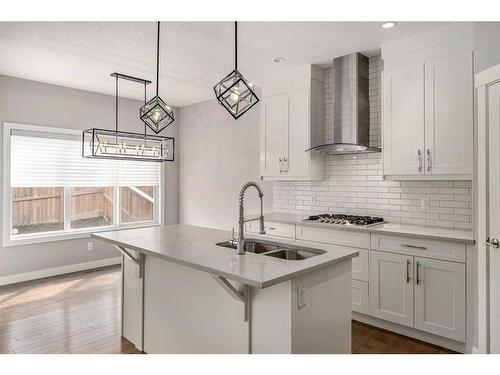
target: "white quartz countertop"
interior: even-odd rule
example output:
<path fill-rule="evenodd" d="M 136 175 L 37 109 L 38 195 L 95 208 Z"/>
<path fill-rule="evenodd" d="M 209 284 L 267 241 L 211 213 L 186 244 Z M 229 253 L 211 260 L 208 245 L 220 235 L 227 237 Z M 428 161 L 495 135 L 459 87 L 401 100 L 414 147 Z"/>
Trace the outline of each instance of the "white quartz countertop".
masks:
<path fill-rule="evenodd" d="M 278 213 L 266 213 L 264 216 L 265 221 L 278 222 L 316 227 L 351 230 L 365 231 L 377 233 L 383 233 L 399 235 L 408 235 L 425 238 L 429 238 L 454 241 L 459 241 L 469 243 L 474 243 L 473 232 L 469 230 L 465 230 L 444 228 L 405 224 L 388 223 L 383 225 L 366 228 L 354 226 L 341 225 L 337 225 L 315 222 L 310 222 L 304 221 L 307 217 L 302 215 Z M 246 218 L 251 220 L 259 217 L 255 215 L 250 215 Z"/>
<path fill-rule="evenodd" d="M 144 228 L 119 230 L 92 234 L 91 237 L 149 255 L 154 256 L 215 275 L 220 276 L 258 288 L 264 288 L 299 276 L 358 256 L 358 252 L 353 249 L 344 248 L 332 245 L 315 244 L 312 248 L 326 251 L 326 253 L 302 260 L 284 260 L 260 254 L 248 253 L 244 255 L 237 255 L 236 250 L 219 246 L 215 243 L 230 240 L 231 232 L 219 230 L 186 225 L 167 225 Z M 296 246 L 296 241 L 281 239 L 272 241 L 285 245 Z"/>

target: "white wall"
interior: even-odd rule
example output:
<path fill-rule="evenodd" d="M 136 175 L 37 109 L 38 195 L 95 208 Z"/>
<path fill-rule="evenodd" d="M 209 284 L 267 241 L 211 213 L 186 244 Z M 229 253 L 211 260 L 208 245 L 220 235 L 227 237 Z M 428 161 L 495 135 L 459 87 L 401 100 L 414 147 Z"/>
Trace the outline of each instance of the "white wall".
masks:
<path fill-rule="evenodd" d="M 92 127 L 110 128 L 114 126 L 114 97 L 85 91 L 4 76 L 0 75 L 0 123 L 9 122 L 83 130 Z M 87 251 L 88 238 L 75 240 L 61 241 L 39 244 L 5 247 L 0 247 L 0 277 L 25 273 L 46 269 L 65 266 L 119 256 L 118 252 L 112 247 L 98 241 L 94 242 L 94 251 Z M 167 163 L 166 181 L 167 193 L 163 200 L 167 204 L 166 223 L 175 223 L 178 219 L 177 196 L 178 192 L 178 172 L 177 163 Z M 141 102 L 127 99 L 120 99 L 120 129 L 131 131 L 143 131 L 138 115 Z M 177 137 L 177 121 L 164 134 Z M 0 143 L 0 154 L 3 158 L 3 139 Z M 115 85 L 110 77 L 102 77 L 109 80 L 111 85 Z M 0 185 L 0 198 L 3 187 L 3 181 Z M 178 142 L 177 144 L 176 155 L 179 151 Z"/>
<path fill-rule="evenodd" d="M 264 193 L 265 211 L 270 212 L 272 205 L 271 184 L 259 181 L 259 112 L 260 108 L 259 103 L 236 121 L 215 99 L 180 108 L 180 158 L 181 168 L 179 178 L 180 223 L 224 229 L 229 229 L 236 226 L 238 215 L 238 196 L 240 189 L 245 182 L 253 180 L 260 184 Z M 245 203 L 246 213 L 258 213 L 260 206 L 255 188 L 248 188 Z"/>
<path fill-rule="evenodd" d="M 474 40 L 475 62 L 475 71 L 480 72 L 484 70 L 500 63 L 500 22 L 474 22 Z"/>

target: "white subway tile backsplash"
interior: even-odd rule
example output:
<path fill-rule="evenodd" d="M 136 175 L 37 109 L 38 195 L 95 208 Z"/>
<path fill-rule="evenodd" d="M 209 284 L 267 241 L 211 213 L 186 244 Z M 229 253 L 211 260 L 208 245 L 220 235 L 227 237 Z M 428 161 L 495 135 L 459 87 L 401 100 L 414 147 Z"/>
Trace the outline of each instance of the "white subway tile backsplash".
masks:
<path fill-rule="evenodd" d="M 325 180 L 312 182 L 296 181 L 278 181 L 273 183 L 273 208 L 274 212 L 295 213 L 309 215 L 315 213 L 329 212 L 379 216 L 390 222 L 464 229 L 472 229 L 472 181 L 383 181 L 381 152 L 371 154 L 331 156 L 325 157 Z M 371 146 L 381 146 L 381 77 L 382 61 L 378 55 L 369 59 L 370 141 Z M 325 143 L 333 140 L 333 69 L 327 69 L 325 73 L 325 103 L 324 108 L 325 130 Z M 421 198 L 430 199 L 430 209 L 421 209 Z"/>

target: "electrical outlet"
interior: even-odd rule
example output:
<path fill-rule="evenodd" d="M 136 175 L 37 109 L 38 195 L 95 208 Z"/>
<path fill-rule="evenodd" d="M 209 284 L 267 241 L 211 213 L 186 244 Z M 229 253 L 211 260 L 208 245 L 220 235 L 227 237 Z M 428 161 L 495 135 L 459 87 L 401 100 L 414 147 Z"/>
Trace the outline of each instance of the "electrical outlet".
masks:
<path fill-rule="evenodd" d="M 306 304 L 306 295 L 305 297 L 306 291 L 306 287 L 304 286 L 298 286 L 297 291 L 297 308 L 299 309 L 303 308 Z"/>
<path fill-rule="evenodd" d="M 430 209 L 430 198 L 426 197 L 427 198 L 421 198 L 421 208 L 426 210 Z"/>
<path fill-rule="evenodd" d="M 93 251 L 94 249 L 93 242 L 89 241 L 87 244 L 87 250 L 89 251 Z"/>

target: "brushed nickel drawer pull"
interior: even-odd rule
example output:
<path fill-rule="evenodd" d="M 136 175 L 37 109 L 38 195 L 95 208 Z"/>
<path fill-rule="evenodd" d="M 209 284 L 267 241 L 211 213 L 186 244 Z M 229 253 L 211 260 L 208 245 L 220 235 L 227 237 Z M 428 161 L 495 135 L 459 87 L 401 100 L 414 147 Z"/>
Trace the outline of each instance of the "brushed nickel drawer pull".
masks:
<path fill-rule="evenodd" d="M 265 225 L 265 229 L 274 230 L 277 228 L 266 226 Z"/>
<path fill-rule="evenodd" d="M 427 248 L 423 246 L 412 245 L 410 244 L 401 244 L 402 247 L 414 249 L 426 250 Z"/>

